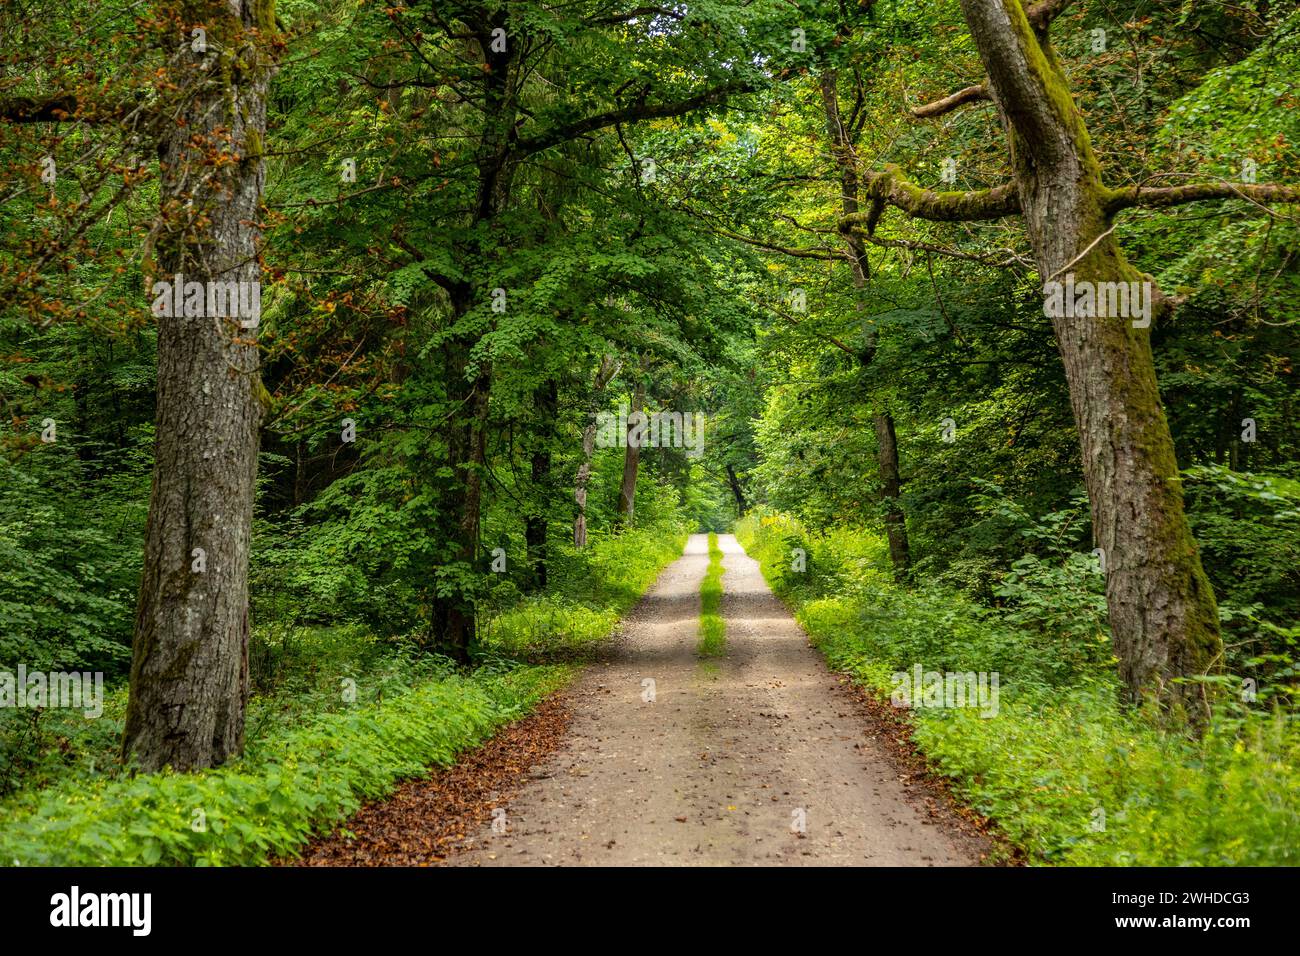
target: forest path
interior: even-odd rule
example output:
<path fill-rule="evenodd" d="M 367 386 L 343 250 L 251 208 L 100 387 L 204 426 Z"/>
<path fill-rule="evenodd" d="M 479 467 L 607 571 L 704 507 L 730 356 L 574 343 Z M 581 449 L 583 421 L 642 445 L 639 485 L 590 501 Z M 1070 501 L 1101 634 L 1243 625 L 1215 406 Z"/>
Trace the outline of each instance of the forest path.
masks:
<path fill-rule="evenodd" d="M 569 694 L 574 716 L 565 743 L 532 771 L 532 778 L 505 807 L 503 834 L 484 826 L 467 850 L 451 857 L 449 865 L 975 865 L 990 848 L 984 839 L 966 834 L 943 810 L 932 810 L 900 780 L 900 770 L 884 744 L 874 737 L 861 705 L 829 670 L 733 536 L 719 535 L 725 573 L 722 611 L 728 627 L 725 657 L 701 660 L 697 652 L 700 583 L 708 563 L 706 535 L 692 535 L 683 556 L 668 568 L 623 623 L 620 636 L 601 661 L 588 668 Z"/>

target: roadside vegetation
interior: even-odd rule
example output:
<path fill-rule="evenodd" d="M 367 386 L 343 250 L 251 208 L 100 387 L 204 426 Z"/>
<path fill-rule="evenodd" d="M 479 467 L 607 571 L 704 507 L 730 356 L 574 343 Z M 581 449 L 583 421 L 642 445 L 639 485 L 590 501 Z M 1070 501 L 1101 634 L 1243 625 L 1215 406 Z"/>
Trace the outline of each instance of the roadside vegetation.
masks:
<path fill-rule="evenodd" d="M 997 715 L 983 716 L 977 707 L 920 707 L 907 713 L 916 746 L 974 808 L 992 818 L 1033 863 L 1077 865 L 1296 865 L 1300 860 L 1300 743 L 1294 701 L 1284 694 L 1249 703 L 1226 694 L 1202 737 L 1164 726 L 1160 714 L 1123 709 L 1103 617 L 1080 612 L 1064 627 L 1055 608 L 1079 600 L 1049 575 L 1025 583 L 1011 570 L 1003 577 L 1016 585 L 1015 599 L 1005 608 L 991 608 L 948 586 L 899 587 L 889 571 L 887 543 L 878 535 L 857 527 L 814 533 L 789 517 L 765 511 L 739 521 L 736 535 L 831 665 L 887 701 L 898 684 L 893 675 L 921 664 L 926 671 L 999 673 Z M 795 547 L 806 551 L 806 572 L 793 571 Z"/>

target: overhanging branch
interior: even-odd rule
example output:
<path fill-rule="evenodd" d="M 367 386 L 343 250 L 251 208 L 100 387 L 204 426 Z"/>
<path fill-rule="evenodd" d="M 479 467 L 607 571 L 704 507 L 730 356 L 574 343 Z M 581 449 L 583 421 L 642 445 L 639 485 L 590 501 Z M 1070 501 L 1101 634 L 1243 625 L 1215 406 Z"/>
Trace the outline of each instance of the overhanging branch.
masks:
<path fill-rule="evenodd" d="M 0 120 L 16 124 L 25 124 L 55 122 L 105 122 L 121 119 L 142 103 L 143 98 L 96 101 L 83 100 L 73 94 L 61 93 L 45 97 L 15 97 L 0 99 Z"/>
<path fill-rule="evenodd" d="M 1271 184 L 1253 184 L 1218 181 L 1220 182 L 1187 184 L 1178 186 L 1149 188 L 1140 186 L 1133 186 L 1107 190 L 1105 202 L 1106 213 L 1111 214 L 1127 208 L 1138 207 L 1161 208 L 1214 199 L 1243 199 L 1261 204 L 1272 203 L 1300 203 L 1300 187 Z"/>
<path fill-rule="evenodd" d="M 722 103 L 731 95 L 753 92 L 756 88 L 751 82 L 735 82 L 673 102 L 657 104 L 640 103 L 594 115 L 556 128 L 536 136 L 518 139 L 511 146 L 509 151 L 512 157 L 525 157 L 587 134 L 619 124 L 679 116 L 704 107 Z"/>
<path fill-rule="evenodd" d="M 1020 213 L 1019 197 L 1014 185 L 1009 183 L 990 189 L 970 191 L 937 192 L 919 187 L 904 178 L 899 168 L 891 164 L 882 171 L 864 174 L 864 195 L 900 209 L 914 217 L 934 221 L 981 221 L 1001 218 Z M 849 228 L 874 221 L 878 216 L 869 210 L 844 216 L 840 223 Z"/>

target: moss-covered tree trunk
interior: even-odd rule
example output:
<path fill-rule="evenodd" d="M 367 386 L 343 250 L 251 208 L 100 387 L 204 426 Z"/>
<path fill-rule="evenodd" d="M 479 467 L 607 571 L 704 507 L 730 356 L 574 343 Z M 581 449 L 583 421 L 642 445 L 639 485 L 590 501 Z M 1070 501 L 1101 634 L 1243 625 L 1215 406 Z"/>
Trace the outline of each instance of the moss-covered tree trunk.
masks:
<path fill-rule="evenodd" d="M 1058 308 L 1052 320 L 1066 374 L 1080 442 L 1096 542 L 1104 552 L 1109 620 L 1124 683 L 1134 701 L 1151 692 L 1200 719 L 1206 706 L 1202 687 L 1170 683 L 1177 678 L 1206 673 L 1218 664 L 1222 650 L 1215 601 L 1186 520 L 1173 443 L 1158 391 L 1148 329 L 1123 316 L 1099 317 L 1066 314 Z M 962 5 L 1008 137 L 1020 207 L 1042 280 L 1063 279 L 1068 271 L 1077 282 L 1152 282 L 1129 264 L 1111 230 L 1107 191 L 1081 116 L 1074 107 L 1063 70 L 1048 41 L 1046 21 L 1032 25 L 1019 0 L 962 0 Z M 1162 301 L 1152 283 L 1152 303 Z"/>
<path fill-rule="evenodd" d="M 175 14 L 177 48 L 171 61 L 181 102 L 174 127 L 160 145 L 160 216 L 145 271 L 158 318 L 158 370 L 155 459 L 122 750 L 145 769 L 191 770 L 217 765 L 242 750 L 248 683 L 249 602 L 248 568 L 262 399 L 255 322 L 261 312 L 215 308 L 208 283 L 242 283 L 249 292 L 261 281 L 258 254 L 267 89 L 273 65 L 274 17 L 271 0 L 216 0 L 166 6 L 164 15 Z M 175 283 L 178 275 L 188 291 L 202 288 L 197 300 L 186 294 L 178 315 L 174 299 L 158 301 L 158 282 Z"/>

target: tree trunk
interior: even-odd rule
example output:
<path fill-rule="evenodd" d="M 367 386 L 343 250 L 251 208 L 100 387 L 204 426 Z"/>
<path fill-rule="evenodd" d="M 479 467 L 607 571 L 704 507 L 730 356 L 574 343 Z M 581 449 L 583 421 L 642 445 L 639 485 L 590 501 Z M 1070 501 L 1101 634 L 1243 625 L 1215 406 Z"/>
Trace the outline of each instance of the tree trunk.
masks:
<path fill-rule="evenodd" d="M 450 479 L 436 479 L 438 510 L 449 518 L 444 528 L 450 563 L 468 577 L 476 571 L 491 377 L 487 364 L 471 370 L 471 355 L 481 333 L 469 333 L 452 338 L 444 348 L 447 391 L 451 410 L 446 430 Z M 487 278 L 492 269 L 483 267 L 499 252 L 487 226 L 510 205 L 515 164 L 506 147 L 517 110 L 514 70 L 521 39 L 517 34 L 501 49 L 493 49 L 492 30 L 508 28 L 508 8 L 475 10 L 483 19 L 474 22 L 473 32 L 483 57 L 484 124 L 476 149 L 478 188 L 471 224 L 482 229 L 474 247 L 480 260 L 479 279 Z M 460 663 L 468 663 L 475 636 L 474 594 L 467 578 L 450 582 L 449 593 L 433 594 L 431 622 L 437 648 Z M 475 296 L 496 286 L 490 281 L 450 282 L 453 327 L 460 325 L 476 304 Z"/>
<path fill-rule="evenodd" d="M 645 397 L 645 385 L 639 381 L 635 388 L 633 403 L 629 411 L 627 423 L 625 458 L 618 508 L 621 524 L 625 527 L 632 527 L 634 520 L 635 493 L 640 459 L 640 436 L 644 434 L 643 426 Z"/>
<path fill-rule="evenodd" d="M 895 578 L 901 581 L 907 577 L 910 564 L 909 544 L 903 512 L 899 503 L 901 488 L 898 461 L 897 443 L 892 416 L 886 411 L 879 411 L 873 416 L 877 442 L 882 502 L 885 508 L 884 521 Z"/>
<path fill-rule="evenodd" d="M 738 517 L 742 517 L 748 512 L 748 505 L 734 468 L 731 464 L 726 464 L 726 471 L 729 484 L 737 505 Z"/>
<path fill-rule="evenodd" d="M 252 313 L 216 318 L 205 301 L 204 317 L 162 314 L 158 320 L 158 379 L 154 467 L 123 744 L 124 757 L 134 757 L 143 769 L 193 770 L 218 765 L 242 750 L 248 683 L 248 568 L 263 390 L 259 374 L 255 327 L 240 327 Z M 146 257 L 146 277 L 158 281 L 259 283 L 258 253 L 267 88 L 274 63 L 270 51 L 275 27 L 269 4 L 246 0 L 214 0 L 187 6 L 188 15 L 207 30 L 208 52 L 194 52 L 187 38 L 179 56 L 177 81 L 187 93 L 175 128 L 160 145 L 161 212 L 155 245 L 156 267 Z M 238 157 L 232 162 L 212 162 L 218 152 Z"/>
<path fill-rule="evenodd" d="M 443 517 L 439 531 L 448 559 L 446 563 L 466 576 L 476 572 L 481 512 L 483 467 L 485 462 L 487 420 L 489 404 L 490 373 L 485 367 L 473 374 L 468 363 L 472 342 L 458 339 L 448 343 L 444 351 L 449 404 L 456 410 L 447 427 L 447 475 L 436 480 L 436 499 Z M 434 593 L 431 602 L 431 625 L 436 649 L 460 663 L 469 663 L 471 647 L 475 637 L 475 614 L 472 591 L 463 581 L 452 580 L 448 593 Z M 455 302 L 456 315 L 463 315 L 470 307 L 469 300 Z"/>
<path fill-rule="evenodd" d="M 582 457 L 575 480 L 574 496 L 577 508 L 574 526 L 574 543 L 577 548 L 585 548 L 587 544 L 586 509 L 592 457 L 594 453 L 597 430 L 597 412 L 603 402 L 604 390 L 621 367 L 621 362 L 616 361 L 613 356 L 603 356 L 596 378 L 582 440 Z"/>
<path fill-rule="evenodd" d="M 551 457 L 550 444 L 558 402 L 558 389 L 554 379 L 546 381 L 537 391 L 535 401 L 539 421 L 538 438 L 539 444 L 532 453 L 531 470 L 533 510 L 525 520 L 525 534 L 530 590 L 544 590 L 547 585 L 547 505 L 550 499 L 551 481 Z"/>
<path fill-rule="evenodd" d="M 894 422 L 888 409 L 878 400 L 873 416 L 877 445 L 877 463 L 884 522 L 894 576 L 901 581 L 907 578 L 910 567 L 910 549 L 904 512 L 900 502 L 901 486 L 900 469 Z M 831 152 L 841 173 L 841 206 L 844 217 L 858 213 L 860 184 L 857 169 L 857 159 L 850 134 L 842 125 L 838 103 L 838 71 L 827 70 L 820 81 Z M 852 259 L 851 264 L 855 295 L 855 310 L 863 311 L 862 293 L 868 279 L 868 262 L 865 245 L 854 231 L 846 228 L 840 232 Z M 863 367 L 871 366 L 876 350 L 876 334 L 874 328 L 866 331 L 866 341 L 858 359 Z"/>
<path fill-rule="evenodd" d="M 1114 647 L 1128 695 L 1134 702 L 1150 692 L 1200 721 L 1208 708 L 1203 686 L 1172 684 L 1176 678 L 1206 673 L 1218 666 L 1222 653 L 1215 600 L 1186 520 L 1172 439 L 1160 400 L 1147 327 L 1137 329 L 1128 317 L 1095 318 L 1065 315 L 1066 309 L 1054 309 L 1053 324 L 1070 391 L 1097 544 L 1103 549 L 1107 573 L 1106 589 Z M 1076 282 L 1151 282 L 1128 263 L 1110 229 L 1106 190 L 1081 117 L 1074 107 L 1063 71 L 1048 41 L 1046 27 L 1032 28 L 1018 0 L 962 0 L 962 6 L 1010 141 L 1015 180 L 1026 227 L 1044 283 L 1073 272 Z M 1151 302 L 1162 301 L 1152 283 Z"/>

